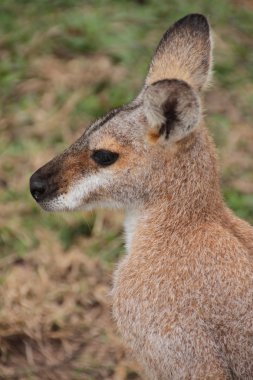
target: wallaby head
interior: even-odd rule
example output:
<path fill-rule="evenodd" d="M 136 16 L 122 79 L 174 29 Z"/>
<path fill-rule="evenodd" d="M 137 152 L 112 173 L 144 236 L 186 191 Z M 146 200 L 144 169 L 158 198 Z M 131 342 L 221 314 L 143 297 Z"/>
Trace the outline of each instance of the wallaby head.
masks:
<path fill-rule="evenodd" d="M 152 202 L 165 195 L 167 190 L 176 186 L 177 160 L 195 147 L 196 142 L 204 140 L 202 136 L 200 92 L 207 83 L 211 68 L 211 42 L 209 26 L 205 16 L 193 14 L 185 17 L 177 22 L 166 32 L 158 46 L 152 61 L 143 89 L 133 102 L 111 112 L 91 125 L 77 141 L 66 150 L 34 173 L 30 181 L 31 192 L 36 201 L 47 211 L 68 210 L 98 206 L 113 206 L 125 208 L 134 207 Z M 162 187 L 166 188 L 164 193 Z"/>

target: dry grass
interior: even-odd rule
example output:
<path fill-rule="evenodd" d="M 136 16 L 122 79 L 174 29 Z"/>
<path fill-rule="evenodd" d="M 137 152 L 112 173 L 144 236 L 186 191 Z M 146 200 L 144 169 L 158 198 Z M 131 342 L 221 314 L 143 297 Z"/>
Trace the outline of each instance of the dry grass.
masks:
<path fill-rule="evenodd" d="M 4 378 L 15 378 L 26 379 L 29 374 L 33 374 L 34 379 L 77 379 L 81 378 L 106 379 L 113 379 L 138 378 L 137 376 L 128 377 L 128 364 L 125 358 L 124 350 L 114 331 L 110 316 L 109 282 L 108 271 L 103 269 L 98 259 L 90 259 L 82 253 L 81 248 L 75 248 L 63 253 L 60 245 L 56 243 L 54 236 L 42 233 L 40 237 L 43 242 L 43 246 L 24 260 L 20 259 L 7 263 L 11 268 L 4 285 L 1 296 L 3 302 L 0 316 L 1 322 L 0 328 L 2 359 L 0 369 Z"/>

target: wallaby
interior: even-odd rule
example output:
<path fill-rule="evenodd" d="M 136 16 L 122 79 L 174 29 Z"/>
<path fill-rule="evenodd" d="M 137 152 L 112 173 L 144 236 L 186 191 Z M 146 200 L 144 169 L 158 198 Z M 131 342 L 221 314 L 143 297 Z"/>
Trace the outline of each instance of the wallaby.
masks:
<path fill-rule="evenodd" d="M 83 135 L 71 146 L 33 174 L 30 181 L 31 193 L 40 206 L 48 211 L 68 210 L 109 206 L 126 209 L 125 231 L 127 255 L 122 259 L 115 273 L 112 293 L 113 301 L 113 314 L 123 337 L 144 369 L 147 378 L 154 380 L 215 379 L 253 379 L 253 227 L 236 217 L 225 205 L 221 193 L 215 148 L 202 119 L 201 102 L 201 92 L 206 85 L 210 75 L 212 59 L 210 29 L 206 18 L 199 14 L 191 14 L 176 22 L 164 35 L 157 48 L 142 90 L 133 102 L 112 111 L 86 129 Z"/>

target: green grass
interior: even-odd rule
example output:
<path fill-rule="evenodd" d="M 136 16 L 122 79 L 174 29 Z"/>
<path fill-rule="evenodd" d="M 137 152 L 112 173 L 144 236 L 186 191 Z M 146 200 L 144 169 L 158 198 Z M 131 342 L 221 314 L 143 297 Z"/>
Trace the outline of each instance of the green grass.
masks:
<path fill-rule="evenodd" d="M 253 197 L 252 195 L 244 194 L 241 192 L 231 189 L 224 189 L 224 197 L 228 204 L 231 209 L 240 217 L 244 219 L 249 221 L 252 225 L 253 223 Z"/>

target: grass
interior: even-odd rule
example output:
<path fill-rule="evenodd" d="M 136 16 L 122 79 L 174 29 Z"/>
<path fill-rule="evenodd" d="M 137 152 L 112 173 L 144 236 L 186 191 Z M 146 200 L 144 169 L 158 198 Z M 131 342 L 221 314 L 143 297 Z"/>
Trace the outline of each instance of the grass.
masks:
<path fill-rule="evenodd" d="M 43 213 L 34 203 L 29 193 L 28 183 L 31 173 L 77 138 L 89 123 L 109 110 L 131 100 L 141 88 L 153 51 L 161 36 L 172 22 L 190 12 L 206 13 L 215 29 L 215 83 L 206 96 L 206 119 L 217 144 L 221 160 L 224 196 L 230 207 L 240 216 L 253 223 L 253 170 L 252 147 L 253 53 L 252 46 L 253 24 L 253 8 L 238 6 L 234 1 L 216 0 L 172 1 L 161 0 L 131 1 L 101 0 L 86 1 L 76 0 L 2 0 L 0 6 L 0 134 L 0 201 L 1 205 L 0 228 L 0 281 L 3 288 L 0 315 L 0 333 L 5 339 L 0 355 L 5 359 L 0 371 L 14 372 L 24 367 L 28 370 L 39 362 L 50 368 L 50 355 L 60 362 L 65 358 L 64 344 L 69 346 L 69 351 L 74 352 L 81 341 L 87 342 L 86 350 L 73 360 L 76 366 L 66 368 L 67 378 L 112 379 L 138 379 L 136 367 L 125 359 L 124 349 L 118 341 L 112 326 L 106 292 L 110 287 L 110 275 L 114 264 L 123 252 L 121 232 L 121 214 L 108 212 L 61 214 L 56 215 Z M 43 378 L 62 378 L 62 373 L 57 367 L 51 375 L 47 369 Z M 56 315 L 60 328 L 56 335 L 54 322 Z M 39 377 L 31 372 L 30 379 Z M 38 299 L 42 305 L 36 307 Z M 22 348 L 15 351 L 15 345 Z"/>

